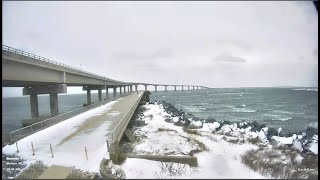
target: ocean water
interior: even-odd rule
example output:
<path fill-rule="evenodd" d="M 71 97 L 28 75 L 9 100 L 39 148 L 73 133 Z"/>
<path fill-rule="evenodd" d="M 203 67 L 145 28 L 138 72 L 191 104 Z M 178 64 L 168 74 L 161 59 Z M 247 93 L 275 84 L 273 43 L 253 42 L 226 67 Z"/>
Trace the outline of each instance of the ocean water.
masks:
<path fill-rule="evenodd" d="M 286 128 L 294 132 L 304 130 L 309 126 L 318 127 L 318 93 L 317 88 L 217 88 L 213 89 L 207 89 L 195 91 L 173 91 L 152 93 L 150 96 L 151 101 L 159 100 L 163 100 L 172 104 L 176 107 L 201 118 L 206 118 L 211 117 L 217 120 L 238 121 L 242 121 L 243 120 L 249 122 L 256 121 L 260 124 L 265 124 L 270 127 L 280 128 L 281 127 Z"/>
<path fill-rule="evenodd" d="M 24 96 L 22 97 L 18 97 L 2 98 L 2 132 L 5 133 L 18 129 L 22 127 L 22 119 L 31 119 L 30 100 L 30 96 Z M 83 107 L 83 104 L 87 102 L 86 99 L 86 94 L 62 94 L 58 96 L 59 115 L 60 114 L 79 108 Z M 38 95 L 39 116 L 50 116 L 50 112 L 49 95 Z M 98 102 L 98 93 L 91 93 L 92 102 Z M 105 94 L 103 94 L 103 98 L 105 98 Z M 111 94 L 108 95 L 111 96 Z"/>
<path fill-rule="evenodd" d="M 307 126 L 318 127 L 318 91 L 310 88 L 235 88 L 231 89 L 227 88 L 216 89 L 212 89 L 183 91 L 153 92 L 150 96 L 151 101 L 159 100 L 168 102 L 181 109 L 198 117 L 203 118 L 211 117 L 217 120 L 239 121 L 243 120 L 249 122 L 256 121 L 260 123 L 265 124 L 270 127 L 281 127 L 290 129 L 292 131 L 298 131 L 306 129 Z M 31 118 L 29 99 L 29 95 L 24 97 L 2 98 L 2 132 L 9 132 L 22 127 L 22 120 Z M 64 95 L 59 95 L 59 110 L 60 114 L 66 112 L 82 107 L 86 100 L 86 94 L 68 94 Z M 49 95 L 41 95 L 39 98 L 39 110 L 40 116 L 50 116 Z M 97 93 L 92 93 L 92 102 L 97 102 L 98 98 Z M 103 98 L 106 96 L 103 93 Z"/>

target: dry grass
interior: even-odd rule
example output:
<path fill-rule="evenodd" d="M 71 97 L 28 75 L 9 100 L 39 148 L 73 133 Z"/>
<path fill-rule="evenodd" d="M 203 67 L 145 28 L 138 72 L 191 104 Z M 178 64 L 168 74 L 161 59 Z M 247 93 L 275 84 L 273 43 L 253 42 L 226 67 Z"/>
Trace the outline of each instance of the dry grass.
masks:
<path fill-rule="evenodd" d="M 171 129 L 162 128 L 158 128 L 158 132 L 174 132 L 178 133 L 178 131 Z"/>
<path fill-rule="evenodd" d="M 68 175 L 66 179 L 89 179 L 95 174 L 90 172 L 79 170 L 81 169 L 73 169 L 69 175 Z"/>
<path fill-rule="evenodd" d="M 153 173 L 156 178 L 159 179 L 170 179 L 174 177 L 174 176 L 189 175 L 189 176 L 192 174 L 185 174 L 187 173 L 186 169 L 188 168 L 188 165 L 184 164 L 168 162 L 161 162 L 159 163 L 158 163 L 160 167 L 160 172 L 155 172 Z"/>
<path fill-rule="evenodd" d="M 209 150 L 204 143 L 201 142 L 195 139 L 192 139 L 192 141 L 193 141 L 198 145 L 198 149 L 201 151 L 208 151 Z"/>
<path fill-rule="evenodd" d="M 248 142 L 252 144 L 256 144 L 261 141 L 257 138 L 247 138 L 247 142 Z"/>
<path fill-rule="evenodd" d="M 202 136 L 197 130 L 186 128 L 188 127 L 183 127 L 183 131 L 189 134 L 197 135 Z"/>
<path fill-rule="evenodd" d="M 44 162 L 40 161 L 36 161 L 35 163 L 31 165 L 25 170 L 19 174 L 16 178 L 17 179 L 37 179 L 44 171 L 48 169 L 48 166 L 42 163 Z"/>
<path fill-rule="evenodd" d="M 244 139 L 236 138 L 228 138 L 225 136 L 224 136 L 221 138 L 227 142 L 234 144 L 244 144 L 245 143 Z"/>
<path fill-rule="evenodd" d="M 273 178 L 290 179 L 301 179 L 318 178 L 318 158 L 311 155 L 306 155 L 294 150 L 287 148 L 285 149 L 281 147 L 279 148 L 275 148 L 271 149 L 261 148 L 254 150 L 247 151 L 244 155 L 241 156 L 242 162 L 250 168 L 261 173 L 262 175 Z M 303 157 L 302 161 L 301 161 L 300 157 Z"/>

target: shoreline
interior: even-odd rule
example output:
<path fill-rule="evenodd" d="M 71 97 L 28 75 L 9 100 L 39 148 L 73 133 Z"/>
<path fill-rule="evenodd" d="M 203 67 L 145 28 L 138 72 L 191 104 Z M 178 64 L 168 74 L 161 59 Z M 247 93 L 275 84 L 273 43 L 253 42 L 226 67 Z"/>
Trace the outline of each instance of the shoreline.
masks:
<path fill-rule="evenodd" d="M 184 126 L 188 127 L 192 122 L 198 122 L 196 126 L 195 123 L 191 125 L 195 125 L 195 129 L 199 128 L 203 128 L 204 123 L 210 125 L 208 126 L 215 124 L 216 128 L 212 129 L 213 131 L 226 133 L 230 132 L 231 134 L 234 132 L 249 133 L 250 130 L 252 136 L 257 137 L 264 141 L 278 141 L 278 143 L 281 143 L 290 147 L 296 144 L 296 146 L 302 146 L 303 150 L 301 151 L 305 153 L 309 151 L 309 149 L 307 146 L 314 142 L 313 140 L 316 139 L 316 144 L 318 137 L 318 129 L 313 127 L 308 127 L 304 130 L 295 132 L 291 132 L 290 130 L 279 127 L 278 129 L 266 126 L 265 124 L 260 124 L 256 121 L 251 122 L 239 121 L 232 122 L 230 121 L 219 121 L 215 119 L 210 117 L 205 119 L 197 117 L 190 113 L 185 112 L 182 110 L 177 108 L 171 104 L 164 101 L 157 100 L 153 102 L 149 102 L 149 104 L 157 104 L 162 105 L 166 112 L 168 112 L 170 115 L 179 117 L 178 121 L 173 123 L 179 126 Z M 292 143 L 282 142 L 283 141 L 290 141 L 290 138 L 292 138 Z M 316 149 L 316 155 L 318 152 Z"/>

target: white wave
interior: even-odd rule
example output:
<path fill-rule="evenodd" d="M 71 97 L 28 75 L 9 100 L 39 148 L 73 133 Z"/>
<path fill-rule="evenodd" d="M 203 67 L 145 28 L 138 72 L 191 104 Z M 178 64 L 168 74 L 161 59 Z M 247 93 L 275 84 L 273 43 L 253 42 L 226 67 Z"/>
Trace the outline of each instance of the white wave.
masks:
<path fill-rule="evenodd" d="M 289 118 L 284 118 L 272 119 L 273 120 L 277 120 L 284 121 L 291 120 L 293 118 L 291 117 L 287 117 Z"/>
<path fill-rule="evenodd" d="M 184 109 L 188 112 L 203 112 L 205 109 L 202 107 L 188 106 L 183 106 L 183 110 Z"/>
<path fill-rule="evenodd" d="M 318 130 L 318 122 L 312 122 L 307 125 L 310 127 L 317 128 Z"/>
<path fill-rule="evenodd" d="M 241 108 L 239 108 L 232 106 L 227 106 L 230 107 L 233 111 L 234 112 L 256 112 L 257 110 L 250 109 L 248 108 L 244 108 L 241 104 Z"/>
<path fill-rule="evenodd" d="M 262 116 L 266 116 L 273 119 L 270 120 L 281 121 L 285 121 L 293 119 L 291 118 L 293 117 L 283 116 L 285 115 L 273 114 L 265 114 Z"/>
<path fill-rule="evenodd" d="M 291 89 L 294 90 L 307 91 L 314 91 L 318 92 L 318 88 L 298 88 L 296 89 Z"/>
<path fill-rule="evenodd" d="M 275 113 L 288 114 L 295 114 L 293 112 L 281 110 L 274 110 Z"/>
<path fill-rule="evenodd" d="M 219 93 L 222 94 L 242 94 L 240 93 Z"/>

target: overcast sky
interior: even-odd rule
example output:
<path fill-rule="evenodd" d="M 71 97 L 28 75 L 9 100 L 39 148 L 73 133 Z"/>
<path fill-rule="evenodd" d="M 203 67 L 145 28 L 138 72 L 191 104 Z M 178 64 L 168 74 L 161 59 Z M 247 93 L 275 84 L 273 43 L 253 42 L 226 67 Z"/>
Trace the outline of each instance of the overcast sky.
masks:
<path fill-rule="evenodd" d="M 3 44 L 23 50 L 92 72 L 123 81 L 175 84 L 192 84 L 213 87 L 255 87 L 278 86 L 318 86 L 318 14 L 311 1 L 295 2 L 278 2 L 264 1 L 256 2 L 224 1 L 182 2 L 149 2 L 143 1 L 133 2 L 38 2 L 34 1 L 22 2 L 13 2 L 3 1 Z M 4 90 L 4 96 L 13 89 Z"/>

